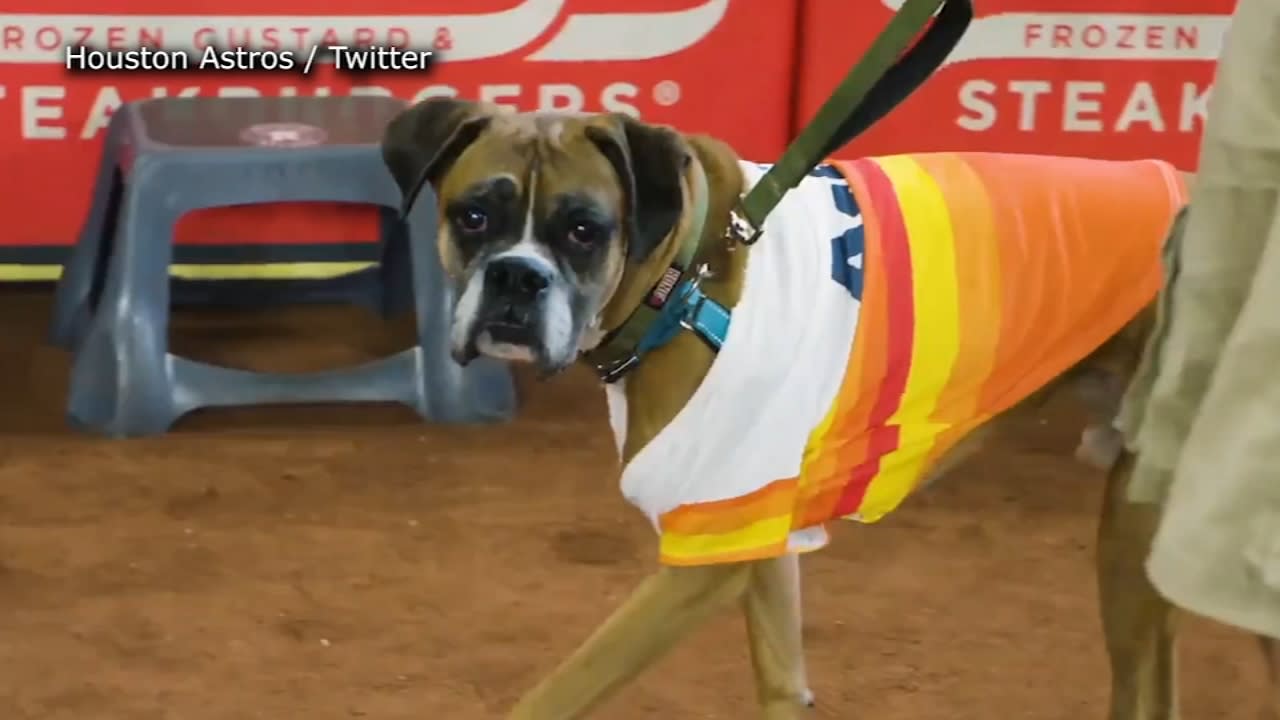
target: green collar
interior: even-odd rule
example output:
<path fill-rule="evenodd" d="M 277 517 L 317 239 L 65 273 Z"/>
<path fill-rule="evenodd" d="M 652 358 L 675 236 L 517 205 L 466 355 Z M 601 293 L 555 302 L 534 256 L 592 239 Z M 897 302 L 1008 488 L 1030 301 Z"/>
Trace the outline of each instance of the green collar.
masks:
<path fill-rule="evenodd" d="M 705 174 L 701 171 L 690 174 L 691 195 L 693 204 L 688 230 L 679 238 L 679 248 L 670 263 L 641 303 L 619 327 L 609 332 L 597 347 L 583 353 L 581 358 L 591 365 L 605 383 L 614 383 L 632 369 L 640 360 L 637 350 L 642 340 L 660 316 L 673 291 L 692 272 L 697 273 L 701 271 L 691 267 L 700 247 L 706 224 L 709 189 Z"/>

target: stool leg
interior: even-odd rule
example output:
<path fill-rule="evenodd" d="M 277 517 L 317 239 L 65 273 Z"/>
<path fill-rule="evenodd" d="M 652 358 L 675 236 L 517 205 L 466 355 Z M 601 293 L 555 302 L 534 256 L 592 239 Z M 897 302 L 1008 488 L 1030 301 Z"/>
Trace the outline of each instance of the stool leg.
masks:
<path fill-rule="evenodd" d="M 408 229 L 395 210 L 383 207 L 380 211 L 380 232 L 379 263 L 375 277 L 377 284 L 378 309 L 384 317 L 389 318 L 412 310 L 414 306 L 413 286 Z"/>
<path fill-rule="evenodd" d="M 119 146 L 123 125 L 117 121 L 109 127 L 92 193 L 91 205 L 79 235 L 69 254 L 56 287 L 53 311 L 49 331 L 49 341 L 56 346 L 72 350 L 86 330 L 104 278 L 106 261 L 117 225 L 123 185 L 119 169 Z"/>
<path fill-rule="evenodd" d="M 172 257 L 172 232 L 181 213 L 175 208 L 156 205 L 155 199 L 165 194 L 161 173 L 150 167 L 135 167 L 125 191 L 118 236 L 109 260 L 106 282 L 99 305 L 74 359 L 70 384 L 68 413 L 73 422 L 114 438 L 165 433 L 180 413 L 175 407 L 172 377 L 167 350 L 169 307 L 169 268 Z"/>

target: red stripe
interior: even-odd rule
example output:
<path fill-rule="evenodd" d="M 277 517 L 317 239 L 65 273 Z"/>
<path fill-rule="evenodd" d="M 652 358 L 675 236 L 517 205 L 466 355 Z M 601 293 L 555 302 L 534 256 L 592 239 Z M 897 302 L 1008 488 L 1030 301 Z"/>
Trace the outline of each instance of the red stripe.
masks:
<path fill-rule="evenodd" d="M 880 470 L 880 459 L 898 447 L 899 427 L 887 424 L 902 400 L 910 369 L 914 329 L 914 308 L 911 258 L 907 232 L 895 192 L 887 175 L 873 161 L 862 159 L 851 163 L 864 180 L 878 225 L 875 239 L 869 237 L 863 266 L 869 270 L 874 262 L 885 283 L 887 303 L 887 360 L 885 374 L 869 418 L 868 458 L 853 470 L 836 507 L 836 516 L 850 515 L 858 509 L 872 480 Z M 879 249 L 879 259 L 872 255 L 872 248 Z"/>

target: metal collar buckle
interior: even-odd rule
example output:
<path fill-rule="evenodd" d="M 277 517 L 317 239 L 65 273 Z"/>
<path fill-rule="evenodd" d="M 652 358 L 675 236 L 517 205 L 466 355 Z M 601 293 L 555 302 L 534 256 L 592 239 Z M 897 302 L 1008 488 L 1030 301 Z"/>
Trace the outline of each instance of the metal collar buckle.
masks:
<path fill-rule="evenodd" d="M 680 312 L 678 320 L 679 325 L 685 330 L 696 332 L 697 330 L 692 323 L 691 318 L 696 318 L 707 298 L 700 294 L 696 302 L 691 308 L 687 307 Z M 704 263 L 695 268 L 693 276 L 688 282 L 689 286 L 684 296 L 689 296 L 699 289 L 703 280 L 712 276 L 709 266 Z"/>
<path fill-rule="evenodd" d="M 611 363 L 596 366 L 596 370 L 603 383 L 612 384 L 632 370 L 640 361 L 639 348 L 633 348 L 629 354 Z M 699 287 L 704 279 L 713 276 L 709 268 L 705 263 L 699 265 L 690 273 L 691 277 L 687 281 L 689 286 L 685 291 L 684 295 Z M 682 310 L 677 321 L 681 328 L 690 331 L 697 332 L 689 317 L 695 317 L 705 297 L 702 297 L 694 308 L 693 314 Z M 669 298 L 667 302 L 672 302 L 675 298 Z"/>
<path fill-rule="evenodd" d="M 606 384 L 612 384 L 619 380 L 638 364 L 640 360 L 639 356 L 633 350 L 633 352 L 619 360 L 607 365 L 601 365 L 596 367 L 597 372 L 602 381 Z"/>
<path fill-rule="evenodd" d="M 744 245 L 752 245 L 759 239 L 761 232 L 759 228 L 752 224 L 739 204 L 731 209 L 729 221 L 724 234 L 725 239 L 738 242 Z"/>
<path fill-rule="evenodd" d="M 706 263 L 702 263 L 693 269 L 692 278 L 688 281 L 691 288 L 699 288 L 703 280 L 712 276 L 713 274 Z"/>
<path fill-rule="evenodd" d="M 685 330 L 693 332 L 698 332 L 698 328 L 694 326 L 693 321 L 689 318 L 696 318 L 701 310 L 702 306 L 707 300 L 706 296 L 701 296 L 688 313 L 682 313 L 678 322 L 681 327 Z"/>

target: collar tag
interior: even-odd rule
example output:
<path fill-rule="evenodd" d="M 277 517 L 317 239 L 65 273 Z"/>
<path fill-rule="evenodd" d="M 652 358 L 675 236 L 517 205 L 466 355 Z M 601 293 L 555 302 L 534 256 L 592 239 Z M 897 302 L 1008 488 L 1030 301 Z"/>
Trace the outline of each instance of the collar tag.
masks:
<path fill-rule="evenodd" d="M 656 309 L 662 308 L 677 285 L 682 275 L 682 271 L 674 266 L 669 266 L 646 300 L 646 304 L 650 307 Z"/>

